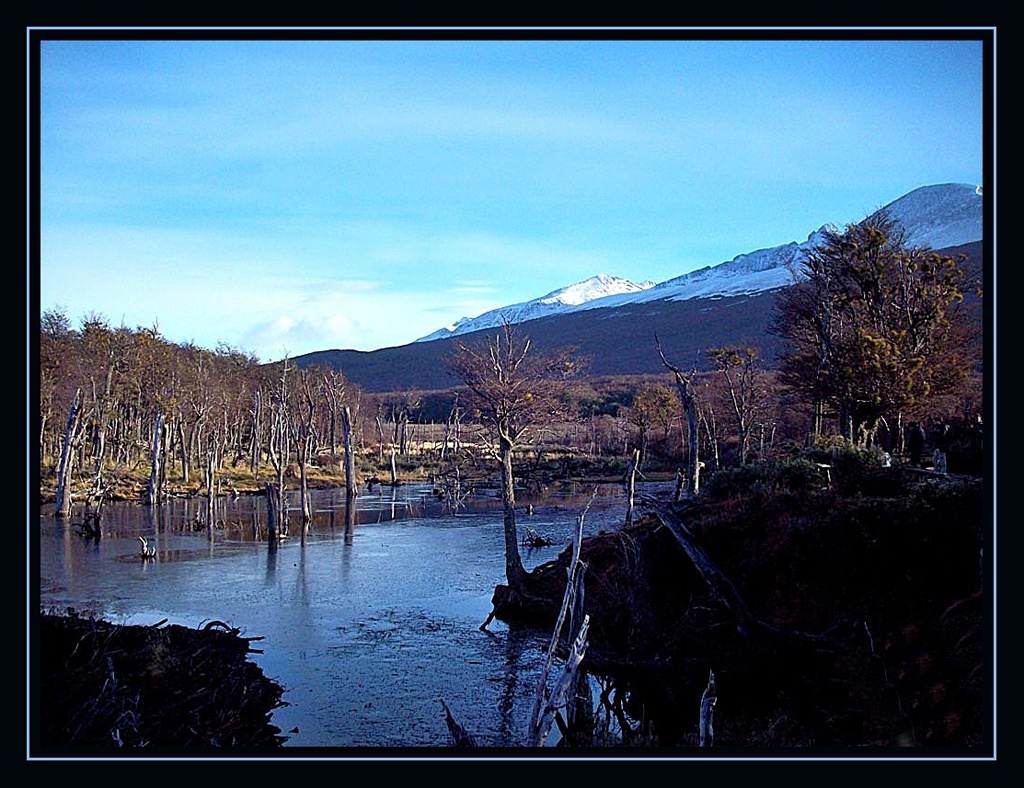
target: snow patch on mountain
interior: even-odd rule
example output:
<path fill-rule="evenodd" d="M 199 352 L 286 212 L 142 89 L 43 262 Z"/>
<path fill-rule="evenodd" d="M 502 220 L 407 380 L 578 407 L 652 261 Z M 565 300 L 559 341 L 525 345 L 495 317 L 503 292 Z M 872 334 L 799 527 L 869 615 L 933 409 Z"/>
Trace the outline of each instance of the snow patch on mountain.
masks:
<path fill-rule="evenodd" d="M 591 302 L 581 308 L 600 308 L 661 300 L 678 300 L 755 294 L 794 284 L 799 274 L 799 262 L 805 251 L 821 243 L 827 229 L 836 229 L 834 225 L 824 225 L 801 243 L 794 242 L 741 255 L 721 264 L 702 268 L 660 283 L 638 295 L 610 297 Z"/>
<path fill-rule="evenodd" d="M 474 318 L 464 317 L 452 325 L 441 329 L 416 341 L 422 342 L 434 340 L 488 328 L 498 327 L 506 323 L 519 323 L 553 314 L 572 311 L 592 301 L 620 294 L 636 294 L 654 286 L 654 282 L 647 281 L 640 283 L 602 273 L 577 283 L 551 292 L 536 299 L 495 309 Z"/>

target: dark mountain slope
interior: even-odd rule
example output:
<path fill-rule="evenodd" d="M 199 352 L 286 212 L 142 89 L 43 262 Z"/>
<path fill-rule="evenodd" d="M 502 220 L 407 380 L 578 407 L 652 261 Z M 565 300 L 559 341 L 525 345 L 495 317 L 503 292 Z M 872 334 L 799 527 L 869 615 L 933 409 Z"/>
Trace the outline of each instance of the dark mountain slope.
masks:
<path fill-rule="evenodd" d="M 702 360 L 700 351 L 709 347 L 741 343 L 761 347 L 766 358 L 778 349 L 777 339 L 764 333 L 775 297 L 769 292 L 761 295 L 682 301 L 665 301 L 572 313 L 529 321 L 518 328 L 521 335 L 529 336 L 535 349 L 542 350 L 576 345 L 580 354 L 590 359 L 588 374 L 597 376 L 647 374 L 665 371 L 654 344 L 657 334 L 669 359 L 683 367 Z M 477 341 L 493 334 L 497 329 L 488 329 L 451 338 L 370 351 L 330 350 L 301 355 L 293 359 L 299 366 L 323 365 L 342 371 L 348 379 L 368 392 L 446 389 L 460 383 L 445 367 L 444 359 L 455 352 L 457 343 Z"/>
<path fill-rule="evenodd" d="M 682 367 L 709 368 L 703 350 L 728 345 L 759 347 L 764 366 L 774 367 L 781 345 L 779 339 L 767 332 L 778 290 L 759 294 L 674 301 L 667 300 L 580 311 L 528 321 L 520 325 L 519 332 L 530 337 L 537 350 L 573 346 L 590 359 L 588 374 L 595 376 L 650 374 L 665 371 L 657 352 L 654 339 L 657 334 L 670 361 Z M 351 381 L 370 393 L 412 390 L 436 390 L 449 388 L 460 383 L 446 369 L 444 360 L 454 352 L 457 342 L 471 342 L 492 334 L 495 328 L 451 338 L 368 351 L 325 350 L 294 357 L 298 366 L 324 365 L 341 371 Z M 965 268 L 971 278 L 983 279 L 983 244 L 979 242 L 941 250 L 943 254 L 956 258 L 966 254 Z M 978 299 L 971 297 L 967 301 L 976 304 Z"/>

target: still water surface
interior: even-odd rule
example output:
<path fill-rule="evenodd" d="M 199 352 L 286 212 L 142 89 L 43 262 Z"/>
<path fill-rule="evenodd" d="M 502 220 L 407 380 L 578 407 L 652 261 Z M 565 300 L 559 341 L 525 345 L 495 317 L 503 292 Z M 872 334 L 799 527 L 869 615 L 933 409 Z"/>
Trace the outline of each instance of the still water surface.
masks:
<path fill-rule="evenodd" d="M 117 623 L 150 624 L 163 620 L 193 628 L 215 619 L 240 629 L 242 637 L 258 637 L 251 659 L 284 688 L 285 705 L 274 712 L 272 721 L 288 738 L 285 748 L 434 747 L 450 745 L 441 698 L 483 747 L 516 747 L 525 744 L 530 713 L 546 656 L 550 633 L 516 631 L 495 620 L 482 632 L 495 585 L 505 580 L 500 502 L 494 492 L 470 498 L 454 512 L 435 497 L 430 486 L 408 485 L 361 494 L 357 499 L 357 524 L 346 533 L 344 490 L 312 491 L 314 522 L 304 544 L 295 533 L 273 550 L 265 540 L 265 502 L 261 497 L 217 498 L 213 536 L 195 523 L 205 512 L 206 498 L 176 500 L 156 508 L 118 501 L 104 505 L 102 539 L 85 539 L 45 510 L 41 513 L 37 556 L 41 606 L 95 611 Z M 620 486 L 583 487 L 518 500 L 520 533 L 527 525 L 554 542 L 553 546 L 521 550 L 527 569 L 556 557 L 570 543 L 583 511 L 585 535 L 620 526 L 626 506 Z M 158 550 L 155 561 L 142 561 L 140 535 Z"/>

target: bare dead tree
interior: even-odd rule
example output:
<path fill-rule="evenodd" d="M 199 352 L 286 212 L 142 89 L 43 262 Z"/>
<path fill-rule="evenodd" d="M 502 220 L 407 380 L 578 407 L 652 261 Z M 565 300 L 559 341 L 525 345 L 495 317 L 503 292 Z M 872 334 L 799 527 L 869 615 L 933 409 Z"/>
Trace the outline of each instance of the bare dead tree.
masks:
<path fill-rule="evenodd" d="M 301 369 L 295 393 L 298 400 L 290 410 L 288 422 L 290 434 L 294 444 L 299 473 L 299 503 L 301 522 L 301 538 L 304 543 L 312 518 L 308 487 L 308 466 L 314 440 L 314 425 L 315 405 L 312 389 L 312 379 L 307 369 Z"/>
<path fill-rule="evenodd" d="M 533 352 L 530 338 L 518 336 L 512 324 L 506 322 L 496 334 L 475 343 L 460 343 L 455 354 L 447 360 L 449 368 L 462 379 L 468 388 L 492 439 L 493 450 L 500 467 L 507 581 L 513 596 L 521 595 L 525 589 L 525 571 L 520 554 L 516 524 L 513 467 L 513 451 L 528 430 L 553 414 L 557 408 L 558 384 L 576 371 L 581 362 L 573 359 L 574 347 L 546 353 Z"/>
<path fill-rule="evenodd" d="M 76 447 L 81 439 L 81 389 L 76 392 L 69 409 L 69 414 L 65 430 L 60 462 L 58 470 L 56 496 L 56 504 L 53 516 L 58 519 L 66 519 L 70 516 L 71 506 L 71 477 Z"/>
<path fill-rule="evenodd" d="M 444 426 L 443 442 L 440 454 L 441 459 L 446 459 L 449 449 L 457 453 L 460 449 L 461 433 L 461 423 L 462 411 L 459 405 L 459 397 L 458 392 L 456 392 L 451 410 Z"/>
<path fill-rule="evenodd" d="M 108 491 L 105 486 L 97 486 L 98 480 L 94 484 L 93 488 L 88 491 L 86 498 L 82 524 L 81 528 L 87 536 L 98 538 L 102 537 L 102 528 L 101 521 L 103 504 Z"/>
<path fill-rule="evenodd" d="M 206 504 L 207 536 L 212 543 L 214 536 L 215 506 L 215 453 L 214 449 L 215 441 L 211 436 L 210 447 L 207 453 L 206 474 L 207 498 Z"/>
<path fill-rule="evenodd" d="M 345 377 L 339 372 L 335 370 L 326 370 L 321 373 L 319 389 L 327 400 L 328 410 L 328 444 L 331 455 L 335 455 L 338 422 L 341 418 L 341 408 L 346 396 L 347 390 Z"/>
<path fill-rule="evenodd" d="M 161 412 L 156 414 L 153 427 L 151 451 L 151 469 L 149 483 L 147 490 L 146 505 L 159 505 L 163 499 L 163 469 L 162 460 L 164 455 L 162 454 L 164 414 Z"/>
<path fill-rule="evenodd" d="M 697 399 L 693 384 L 694 369 L 687 373 L 667 360 L 657 335 L 655 335 L 655 341 L 658 353 L 665 367 L 673 373 L 680 398 L 683 404 L 688 430 L 687 442 L 688 446 L 687 471 L 687 491 L 690 496 L 696 496 L 699 492 L 699 482 L 701 463 L 699 457 L 699 432 Z"/>
<path fill-rule="evenodd" d="M 260 439 L 263 417 L 263 392 L 261 388 L 257 388 L 253 395 L 253 406 L 249 411 L 251 418 L 251 434 L 249 464 L 251 472 L 255 479 L 259 479 L 259 468 L 261 456 Z"/>
<path fill-rule="evenodd" d="M 355 463 L 352 416 L 350 407 L 344 404 L 340 409 L 343 443 L 345 455 L 345 477 L 347 499 L 351 502 L 357 496 L 357 475 Z"/>
<path fill-rule="evenodd" d="M 726 388 L 739 443 L 738 465 L 742 466 L 746 464 L 747 449 L 751 439 L 752 427 L 767 408 L 766 372 L 758 365 L 759 352 L 756 348 L 727 346 L 720 348 L 714 348 L 707 351 L 713 360 L 720 376 L 725 380 Z"/>
<path fill-rule="evenodd" d="M 382 417 L 383 402 L 378 402 L 378 410 L 374 420 L 378 437 L 378 462 L 383 464 L 384 458 L 385 435 Z"/>
<path fill-rule="evenodd" d="M 287 393 L 289 364 L 287 356 L 283 362 L 277 390 L 272 396 L 271 428 L 268 449 L 269 458 L 275 470 L 275 481 L 266 485 L 268 508 L 268 539 L 273 542 L 287 533 L 288 518 L 285 476 L 289 454 L 289 432 L 287 426 Z"/>

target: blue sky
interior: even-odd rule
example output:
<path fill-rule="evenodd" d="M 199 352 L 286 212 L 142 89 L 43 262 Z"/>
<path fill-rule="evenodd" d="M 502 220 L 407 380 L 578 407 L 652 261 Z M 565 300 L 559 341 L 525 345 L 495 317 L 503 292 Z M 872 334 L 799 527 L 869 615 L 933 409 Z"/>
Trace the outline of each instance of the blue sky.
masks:
<path fill-rule="evenodd" d="M 986 161 L 983 46 L 980 40 L 578 40 L 568 31 L 561 40 L 355 40 L 301 41 L 269 40 L 193 40 L 182 30 L 179 40 L 42 40 L 40 46 L 38 139 L 40 202 L 39 309 L 63 308 L 76 326 L 88 314 L 101 314 L 113 325 L 157 327 L 166 339 L 214 349 L 221 342 L 269 361 L 333 347 L 366 350 L 408 343 L 458 319 L 533 298 L 599 273 L 657 282 L 761 248 L 802 240 L 825 222 L 853 222 L 919 186 L 950 182 L 980 184 Z"/>

